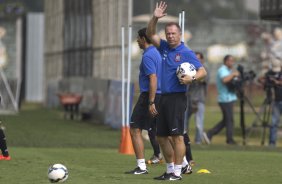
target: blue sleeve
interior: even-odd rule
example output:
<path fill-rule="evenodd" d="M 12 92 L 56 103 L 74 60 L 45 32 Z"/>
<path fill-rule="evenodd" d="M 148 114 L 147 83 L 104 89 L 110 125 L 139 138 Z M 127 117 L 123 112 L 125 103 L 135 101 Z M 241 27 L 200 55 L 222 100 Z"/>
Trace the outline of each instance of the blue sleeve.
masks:
<path fill-rule="evenodd" d="M 203 66 L 199 60 L 198 59 L 194 52 L 190 50 L 189 53 L 190 51 L 189 57 L 189 61 L 188 59 L 189 63 L 190 63 L 194 65 L 197 71 L 200 67 L 204 67 Z"/>
<path fill-rule="evenodd" d="M 160 47 L 158 49 L 161 54 L 163 51 L 164 50 L 166 50 L 164 49 L 168 47 L 168 44 L 165 40 L 161 39 L 160 43 Z"/>
<path fill-rule="evenodd" d="M 142 65 L 145 73 L 146 75 L 155 74 L 156 74 L 156 67 L 153 59 L 147 56 L 143 57 Z"/>

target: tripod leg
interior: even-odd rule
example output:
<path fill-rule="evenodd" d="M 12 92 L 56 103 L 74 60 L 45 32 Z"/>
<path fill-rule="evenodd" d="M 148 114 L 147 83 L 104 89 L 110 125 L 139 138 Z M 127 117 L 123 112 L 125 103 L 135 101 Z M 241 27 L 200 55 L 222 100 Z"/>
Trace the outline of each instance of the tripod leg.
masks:
<path fill-rule="evenodd" d="M 244 101 L 242 97 L 240 100 L 240 124 L 242 132 L 243 144 L 244 145 L 246 145 L 246 136 L 245 127 L 245 123 L 244 108 Z"/>
<path fill-rule="evenodd" d="M 244 97 L 244 98 L 251 108 L 255 114 L 256 116 L 256 118 L 252 125 L 250 130 L 248 134 L 250 136 L 252 129 L 252 128 L 257 126 L 257 121 L 258 119 L 261 123 L 262 128 L 263 126 L 262 135 L 261 145 L 264 145 L 264 143 L 266 132 L 266 127 L 268 123 L 269 119 L 270 115 L 269 117 L 270 112 L 269 99 L 264 99 L 262 106 L 260 108 L 259 113 L 257 113 L 250 101 L 247 97 Z M 261 119 L 260 113 L 261 114 L 263 114 L 263 118 Z"/>
<path fill-rule="evenodd" d="M 257 112 L 256 111 L 254 107 L 251 103 L 249 99 L 245 96 L 244 98 L 247 103 L 248 103 L 252 110 L 255 114 L 258 120 L 260 120 L 262 123 L 263 121 L 260 117 L 259 113 Z M 266 104 L 264 101 L 263 105 Z"/>
<path fill-rule="evenodd" d="M 262 147 L 265 143 L 266 131 L 266 127 L 268 127 L 270 118 L 271 108 L 271 104 L 267 104 L 267 107 L 266 105 L 265 110 L 263 118 L 263 131 L 261 143 Z"/>

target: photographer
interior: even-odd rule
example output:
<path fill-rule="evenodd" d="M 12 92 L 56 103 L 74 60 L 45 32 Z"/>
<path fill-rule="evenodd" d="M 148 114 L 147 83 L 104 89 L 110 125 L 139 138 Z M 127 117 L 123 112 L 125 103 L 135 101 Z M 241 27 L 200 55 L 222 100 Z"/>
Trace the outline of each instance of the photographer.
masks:
<path fill-rule="evenodd" d="M 217 134 L 225 127 L 226 127 L 226 143 L 229 144 L 236 144 L 236 143 L 233 138 L 234 121 L 233 114 L 233 107 L 234 103 L 237 99 L 237 97 L 235 91 L 232 91 L 228 89 L 227 84 L 229 83 L 235 78 L 239 76 L 239 72 L 237 70 L 233 70 L 234 60 L 233 56 L 229 55 L 226 55 L 223 60 L 223 65 L 218 69 L 217 73 L 216 84 L 218 92 L 218 103 L 221 109 L 222 113 L 222 120 L 211 129 L 205 134 L 204 132 L 203 136 L 207 143 L 209 143 L 213 136 Z"/>
<path fill-rule="evenodd" d="M 269 145 L 271 146 L 275 146 L 276 145 L 277 135 L 277 131 L 281 113 L 282 113 L 282 80 L 281 61 L 278 59 L 273 59 L 271 63 L 272 63 L 272 67 L 264 76 L 259 79 L 259 83 L 260 82 L 264 84 L 264 88 L 267 92 L 267 99 L 268 97 L 271 103 L 271 92 L 272 88 L 274 92 L 274 101 L 272 107 L 272 119 L 270 127 L 269 141 Z"/>

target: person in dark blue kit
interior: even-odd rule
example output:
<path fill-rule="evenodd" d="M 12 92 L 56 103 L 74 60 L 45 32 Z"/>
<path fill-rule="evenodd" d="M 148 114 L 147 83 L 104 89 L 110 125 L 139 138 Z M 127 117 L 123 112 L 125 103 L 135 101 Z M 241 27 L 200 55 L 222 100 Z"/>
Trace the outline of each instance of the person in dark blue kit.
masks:
<path fill-rule="evenodd" d="M 153 149 L 153 155 L 145 162 L 148 164 L 158 164 L 163 162 L 163 158 L 160 150 L 159 144 L 156 139 L 156 119 L 151 123 L 151 127 L 148 130 L 148 135 L 151 145 Z"/>
<path fill-rule="evenodd" d="M 185 131 L 183 137 L 184 135 L 184 142 L 186 146 L 186 160 L 191 166 L 195 165 L 195 163 L 192 157 L 191 146 L 190 139 L 187 133 L 189 128 L 189 120 L 193 113 L 194 115 L 195 113 L 196 132 L 195 139 L 195 143 L 197 144 L 201 144 L 203 138 L 204 128 L 204 119 L 205 103 L 207 92 L 207 87 L 209 79 L 208 70 L 204 63 L 205 63 L 204 59 L 204 55 L 200 52 L 195 52 L 196 55 L 199 60 L 203 65 L 204 66 L 207 73 L 207 76 L 202 80 L 200 80 L 190 85 L 189 84 L 189 89 L 187 92 L 187 110 L 185 116 L 185 120 L 184 127 Z M 191 174 L 192 172 L 192 168 L 188 168 L 186 172 L 186 174 Z M 184 161 L 185 163 L 185 158 Z"/>
<path fill-rule="evenodd" d="M 181 43 L 181 30 L 178 23 L 173 22 L 166 24 L 165 29 L 166 41 L 161 39 L 156 33 L 156 26 L 158 19 L 163 17 L 166 15 L 165 11 L 168 5 L 164 2 L 160 2 L 160 4 L 157 3 L 153 16 L 149 22 L 147 30 L 147 35 L 152 41 L 153 45 L 157 47 L 161 54 L 162 58 L 161 87 L 161 97 L 159 105 L 159 114 L 157 118 L 157 139 L 160 145 L 162 152 L 167 164 L 166 172 L 163 175 L 153 178 L 157 180 L 182 180 L 181 174 L 185 168 L 183 169 L 182 164 L 185 153 L 185 147 L 183 139 L 184 127 L 184 119 L 187 103 L 187 99 L 185 93 L 187 89 L 186 85 L 205 77 L 206 73 L 204 68 L 197 58 L 194 52 L 186 47 L 182 41 Z M 184 62 L 188 62 L 194 65 L 197 71 L 194 76 L 183 75 L 179 80 L 176 74 L 177 67 Z"/>
<path fill-rule="evenodd" d="M 157 108 L 157 104 L 159 100 L 161 91 L 160 92 L 160 87 L 161 58 L 160 54 L 156 48 L 151 44 L 151 42 L 146 35 L 146 27 L 138 31 L 138 36 L 137 41 L 140 48 L 144 50 L 141 63 L 139 69 L 140 70 L 139 77 L 139 84 L 141 93 L 135 106 L 131 117 L 130 128 L 130 132 L 135 153 L 137 161 L 137 166 L 134 170 L 126 172 L 126 174 L 147 174 L 148 172 L 145 161 L 144 152 L 144 144 L 142 138 L 142 129 L 148 130 L 156 120 L 155 118 L 158 114 Z"/>

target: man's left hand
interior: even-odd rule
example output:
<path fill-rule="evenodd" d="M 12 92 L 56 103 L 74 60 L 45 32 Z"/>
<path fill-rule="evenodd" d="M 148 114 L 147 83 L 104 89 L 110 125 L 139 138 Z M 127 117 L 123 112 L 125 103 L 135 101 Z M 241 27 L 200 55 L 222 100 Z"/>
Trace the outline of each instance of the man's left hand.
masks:
<path fill-rule="evenodd" d="M 179 80 L 180 84 L 185 85 L 193 83 L 192 82 L 192 77 L 188 75 L 183 75 Z"/>

